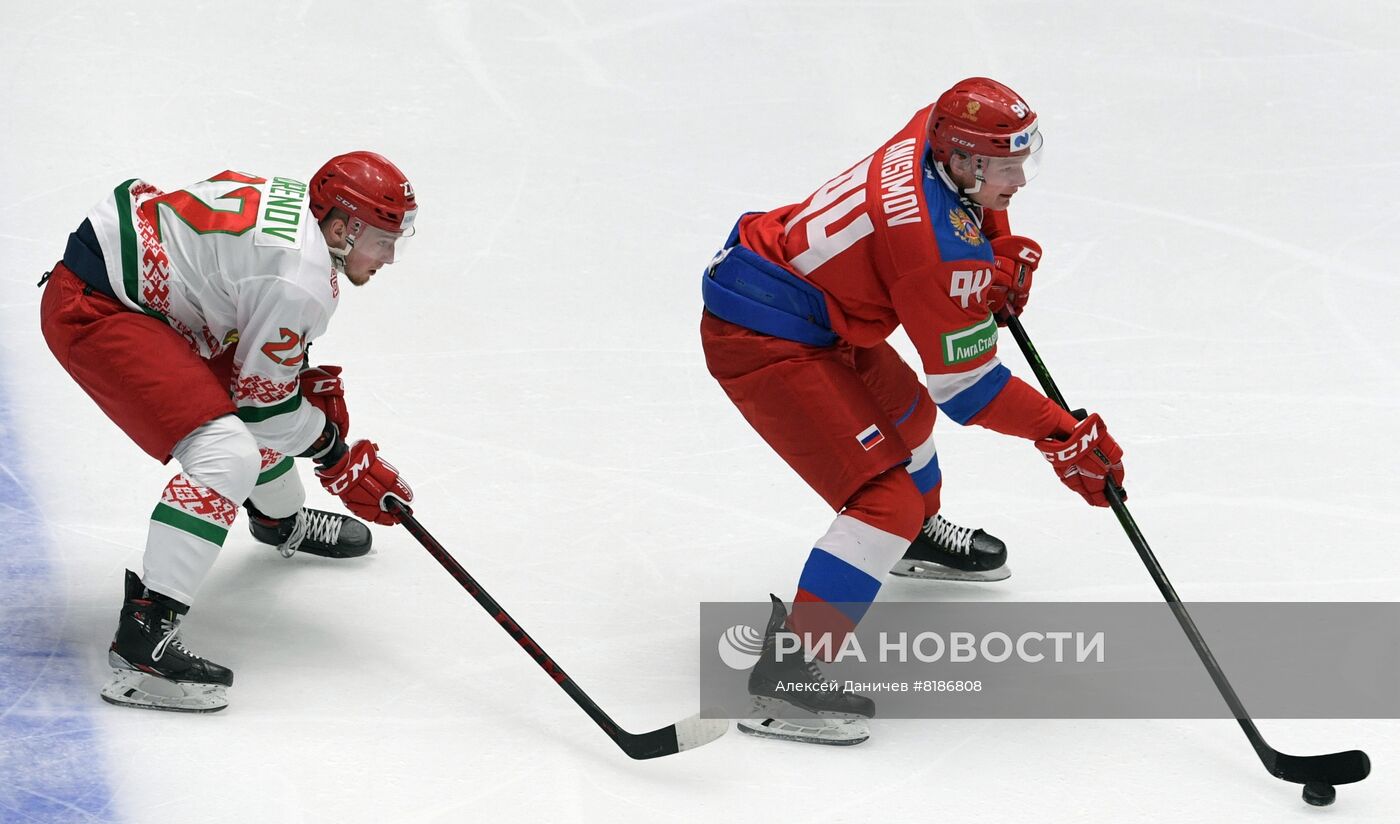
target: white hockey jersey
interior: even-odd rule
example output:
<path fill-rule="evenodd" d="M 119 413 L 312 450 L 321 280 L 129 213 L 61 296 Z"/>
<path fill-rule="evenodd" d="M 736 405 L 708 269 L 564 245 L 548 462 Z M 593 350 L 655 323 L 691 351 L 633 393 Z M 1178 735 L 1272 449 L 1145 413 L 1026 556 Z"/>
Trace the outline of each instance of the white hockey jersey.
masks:
<path fill-rule="evenodd" d="M 261 446 L 294 455 L 304 451 L 323 430 L 325 418 L 319 409 L 301 400 L 297 376 L 305 363 L 306 347 L 325 330 L 338 302 L 339 286 L 326 243 L 310 212 L 306 183 L 283 177 L 265 178 L 227 171 L 182 190 L 166 193 L 141 180 L 128 180 L 87 214 L 100 244 L 113 293 L 128 307 L 162 319 L 200 355 L 211 360 L 234 348 L 231 392 L 241 417 Z"/>

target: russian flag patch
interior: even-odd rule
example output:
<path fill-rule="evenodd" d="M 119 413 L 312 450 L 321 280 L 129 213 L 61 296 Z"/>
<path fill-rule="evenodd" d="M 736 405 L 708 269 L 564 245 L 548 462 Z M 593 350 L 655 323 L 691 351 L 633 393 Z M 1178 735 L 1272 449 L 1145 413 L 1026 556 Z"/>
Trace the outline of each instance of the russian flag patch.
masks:
<path fill-rule="evenodd" d="M 868 451 L 884 441 L 884 435 L 879 429 L 877 425 L 872 425 L 855 436 L 865 451 Z"/>

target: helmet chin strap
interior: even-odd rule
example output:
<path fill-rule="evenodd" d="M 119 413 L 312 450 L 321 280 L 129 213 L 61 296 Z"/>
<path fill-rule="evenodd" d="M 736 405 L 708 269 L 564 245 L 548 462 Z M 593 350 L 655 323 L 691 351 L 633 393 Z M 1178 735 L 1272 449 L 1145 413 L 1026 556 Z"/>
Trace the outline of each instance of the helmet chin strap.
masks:
<path fill-rule="evenodd" d="M 968 196 L 977 193 L 981 190 L 984 180 L 980 168 L 974 176 L 976 182 L 975 185 L 962 191 L 963 196 Z"/>
<path fill-rule="evenodd" d="M 331 259 L 334 270 L 341 274 L 346 274 L 346 259 L 351 250 L 351 244 L 347 243 L 345 246 L 337 248 L 331 247 L 329 249 Z"/>
<path fill-rule="evenodd" d="M 940 161 L 933 161 L 936 171 L 948 187 L 957 192 L 963 205 L 975 208 L 982 208 L 970 196 L 980 191 L 984 180 L 979 167 L 975 173 L 975 185 L 970 188 L 964 189 L 954 181 L 945 164 Z"/>
<path fill-rule="evenodd" d="M 961 190 L 962 195 L 966 197 L 980 192 L 984 181 L 982 166 L 982 162 L 979 155 L 979 159 L 973 159 L 974 178 L 975 183 L 972 187 Z"/>
<path fill-rule="evenodd" d="M 356 236 L 363 225 L 357 218 L 354 223 L 358 224 L 353 232 L 350 229 L 350 225 L 347 220 L 347 231 L 343 245 L 339 247 L 333 247 L 328 243 L 328 250 L 332 260 L 333 267 L 339 274 L 346 274 L 347 259 L 353 248 Z"/>

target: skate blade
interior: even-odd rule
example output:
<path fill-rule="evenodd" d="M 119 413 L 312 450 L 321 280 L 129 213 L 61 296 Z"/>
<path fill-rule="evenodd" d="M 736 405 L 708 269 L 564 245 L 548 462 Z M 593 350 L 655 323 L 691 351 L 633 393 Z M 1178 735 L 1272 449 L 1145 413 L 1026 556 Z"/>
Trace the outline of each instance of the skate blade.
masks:
<path fill-rule="evenodd" d="M 890 571 L 893 576 L 918 580 L 928 580 L 983 583 L 1001 581 L 1010 577 L 1011 569 L 1005 565 L 994 570 L 976 571 L 966 571 L 931 562 L 900 559 Z"/>
<path fill-rule="evenodd" d="M 766 719 L 740 719 L 736 725 L 740 732 L 755 737 L 832 746 L 854 746 L 869 739 L 869 724 L 863 719 L 816 719 L 805 722 L 770 718 Z"/>
<path fill-rule="evenodd" d="M 865 720 L 865 716 L 853 713 L 817 710 L 810 709 L 779 698 L 754 695 L 751 699 L 750 720 L 774 719 L 823 720 Z"/>
<path fill-rule="evenodd" d="M 101 696 L 104 701 L 117 706 L 164 711 L 198 713 L 212 713 L 226 708 L 228 704 L 225 686 L 215 684 L 179 683 L 138 671 L 117 669 L 113 671 L 113 678 L 101 691 Z"/>

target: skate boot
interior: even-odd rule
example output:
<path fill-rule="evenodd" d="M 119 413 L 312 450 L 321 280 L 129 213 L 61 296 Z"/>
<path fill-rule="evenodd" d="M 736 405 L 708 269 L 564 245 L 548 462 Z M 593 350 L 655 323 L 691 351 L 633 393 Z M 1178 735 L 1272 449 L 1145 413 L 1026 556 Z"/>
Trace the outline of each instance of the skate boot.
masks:
<path fill-rule="evenodd" d="M 1005 566 L 1007 554 L 1005 543 L 981 530 L 960 527 L 946 520 L 940 513 L 925 521 L 919 534 L 901 560 L 896 563 L 890 573 L 895 576 L 927 580 L 990 582 L 1004 580 L 1010 576 L 1010 569 Z"/>
<path fill-rule="evenodd" d="M 139 577 L 128 569 L 125 579 L 125 598 L 116 634 L 109 648 L 109 661 L 115 678 L 100 692 L 104 700 L 114 705 L 182 712 L 213 712 L 227 707 L 226 688 L 233 683 L 233 671 L 200 657 L 187 648 L 178 636 L 179 624 L 188 607 L 179 601 L 146 589 Z"/>
<path fill-rule="evenodd" d="M 280 519 L 265 516 L 249 501 L 244 504 L 248 511 L 250 532 L 257 541 L 277 547 L 283 556 L 289 558 L 298 551 L 314 555 L 333 558 L 350 558 L 362 556 L 370 551 L 373 538 L 365 525 L 352 517 L 304 507 L 295 515 Z"/>
<path fill-rule="evenodd" d="M 802 652 L 787 653 L 779 661 L 776 650 L 776 634 L 786 630 L 787 611 L 778 596 L 772 596 L 773 607 L 759 658 L 749 676 L 748 689 L 753 699 L 755 717 L 738 720 L 739 731 L 755 736 L 829 745 L 854 745 L 869 739 L 867 720 L 875 715 L 875 704 L 869 698 L 837 687 L 825 677 L 814 660 L 808 660 Z M 833 684 L 832 688 L 810 689 L 805 686 L 812 684 Z"/>

